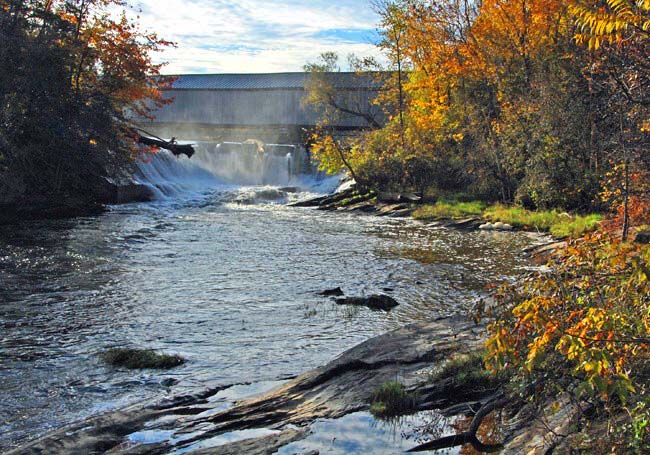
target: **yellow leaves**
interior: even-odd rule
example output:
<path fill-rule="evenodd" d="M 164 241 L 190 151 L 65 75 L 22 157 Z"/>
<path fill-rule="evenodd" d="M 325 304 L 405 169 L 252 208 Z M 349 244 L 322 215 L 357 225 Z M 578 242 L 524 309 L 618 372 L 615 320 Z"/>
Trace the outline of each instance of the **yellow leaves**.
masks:
<path fill-rule="evenodd" d="M 558 256 L 551 273 L 541 274 L 524 286 L 511 290 L 516 305 L 498 321 L 488 327 L 491 336 L 486 346 L 491 367 L 497 370 L 510 365 L 527 374 L 535 374 L 540 369 L 554 375 L 573 376 L 583 383 L 580 389 L 599 394 L 604 398 L 617 397 L 622 400 L 635 391 L 635 371 L 650 353 L 650 345 L 637 341 L 647 338 L 650 321 L 650 285 L 644 277 L 650 265 L 650 254 L 646 247 L 624 243 L 598 233 L 571 243 Z"/>
<path fill-rule="evenodd" d="M 646 31 L 650 30 L 650 3 L 646 0 L 606 0 L 608 9 L 596 9 L 584 7 L 580 5 L 573 5 L 569 7 L 569 11 L 575 18 L 577 24 L 580 28 L 580 32 L 575 35 L 576 41 L 580 44 L 587 44 L 590 50 L 598 50 L 603 43 L 615 44 L 620 42 L 627 36 L 634 33 L 632 29 L 638 29 Z M 649 34 L 642 38 L 648 39 Z"/>

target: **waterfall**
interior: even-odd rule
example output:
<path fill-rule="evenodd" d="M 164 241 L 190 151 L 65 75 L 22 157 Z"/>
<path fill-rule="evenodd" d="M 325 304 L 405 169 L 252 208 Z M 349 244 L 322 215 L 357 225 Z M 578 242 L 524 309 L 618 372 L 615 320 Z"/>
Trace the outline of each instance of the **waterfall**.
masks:
<path fill-rule="evenodd" d="M 264 145 L 263 150 L 257 143 L 236 143 L 232 142 L 214 143 L 202 142 L 195 144 L 196 154 L 190 159 L 183 155 L 176 157 L 164 149 L 144 159 L 138 160 L 135 178 L 138 182 L 151 187 L 160 198 L 172 197 L 189 192 L 202 192 L 220 186 L 288 186 L 302 181 L 311 171 L 306 163 L 304 149 L 293 145 L 275 144 Z"/>

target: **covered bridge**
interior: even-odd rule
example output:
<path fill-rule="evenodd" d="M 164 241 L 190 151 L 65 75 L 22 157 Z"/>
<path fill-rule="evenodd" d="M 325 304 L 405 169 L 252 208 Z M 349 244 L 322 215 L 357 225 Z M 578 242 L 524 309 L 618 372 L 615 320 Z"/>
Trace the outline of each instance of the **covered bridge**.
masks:
<path fill-rule="evenodd" d="M 145 129 L 161 136 L 175 136 L 180 139 L 221 141 L 241 141 L 252 138 L 267 142 L 298 143 L 303 142 L 322 117 L 322 113 L 304 103 L 306 88 L 313 81 L 311 73 L 242 74 L 179 75 L 165 95 L 175 101 L 154 112 L 154 121 L 139 121 L 140 125 Z M 333 88 L 334 102 L 351 110 L 364 112 L 378 119 L 381 115 L 380 109 L 371 103 L 382 87 L 380 74 L 375 73 L 334 72 L 330 73 L 318 73 L 319 80 Z M 363 129 L 370 125 L 364 117 L 348 114 L 340 114 L 332 126 L 342 133 Z"/>

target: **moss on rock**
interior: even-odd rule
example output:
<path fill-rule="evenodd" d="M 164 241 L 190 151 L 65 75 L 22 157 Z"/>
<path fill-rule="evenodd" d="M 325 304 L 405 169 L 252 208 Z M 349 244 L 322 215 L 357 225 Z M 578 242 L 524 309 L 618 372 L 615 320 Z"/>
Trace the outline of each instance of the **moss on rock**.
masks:
<path fill-rule="evenodd" d="M 185 359 L 178 355 L 162 354 L 150 349 L 117 348 L 113 348 L 105 351 L 100 354 L 100 358 L 109 365 L 117 367 L 124 367 L 130 369 L 167 369 L 175 367 L 185 363 Z"/>

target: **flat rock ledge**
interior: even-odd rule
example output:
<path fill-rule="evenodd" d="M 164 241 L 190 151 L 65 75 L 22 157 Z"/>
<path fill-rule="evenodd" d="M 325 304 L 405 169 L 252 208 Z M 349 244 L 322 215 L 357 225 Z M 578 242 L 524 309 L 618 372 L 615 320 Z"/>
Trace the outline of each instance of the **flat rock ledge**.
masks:
<path fill-rule="evenodd" d="M 336 419 L 350 413 L 368 410 L 371 396 L 378 386 L 399 376 L 409 392 L 416 392 L 419 410 L 438 409 L 444 415 L 470 415 L 494 395 L 494 390 L 468 390 L 456 387 L 448 379 L 432 384 L 426 372 L 442 364 L 453 355 L 473 351 L 483 344 L 484 328 L 460 318 L 448 318 L 425 323 L 413 324 L 363 342 L 324 366 L 310 371 L 263 395 L 235 403 L 231 408 L 218 411 L 213 408 L 220 405 L 209 399 L 229 386 L 212 389 L 194 395 L 138 404 L 119 410 L 98 415 L 48 434 L 13 450 L 7 454 L 166 454 L 178 451 L 200 455 L 269 454 L 310 434 L 310 425 L 318 418 Z M 504 452 L 510 454 L 521 453 L 542 454 L 567 444 L 565 437 L 559 438 L 554 430 L 567 430 L 569 417 L 575 410 L 568 406 L 543 425 L 535 425 L 535 410 L 514 401 L 504 412 Z M 168 440 L 145 444 L 132 443 L 127 436 L 145 429 L 151 431 L 164 431 L 173 436 Z M 226 433 L 256 429 L 261 431 L 248 438 L 211 447 L 202 443 Z"/>
<path fill-rule="evenodd" d="M 243 453 L 247 454 L 266 453 L 270 447 L 286 444 L 307 433 L 310 424 L 318 418 L 338 418 L 350 413 L 368 409 L 371 396 L 376 387 L 398 376 L 403 377 L 414 388 L 418 376 L 413 373 L 442 363 L 454 353 L 472 350 L 480 344 L 483 329 L 470 322 L 458 319 L 443 319 L 434 322 L 410 325 L 366 341 L 344 353 L 326 365 L 310 371 L 259 397 L 237 403 L 231 408 L 212 414 L 206 413 L 213 405 L 209 398 L 225 388 L 212 389 L 193 396 L 183 396 L 159 402 L 139 403 L 121 410 L 105 413 L 53 432 L 8 453 L 15 454 L 83 454 L 101 453 L 122 454 L 162 454 L 189 447 L 192 453 Z M 225 433 L 262 428 L 279 431 L 274 437 L 266 436 L 199 450 L 200 442 Z M 127 435 L 146 429 L 175 430 L 174 437 L 178 441 L 174 446 L 170 441 L 137 445 L 128 442 Z"/>

